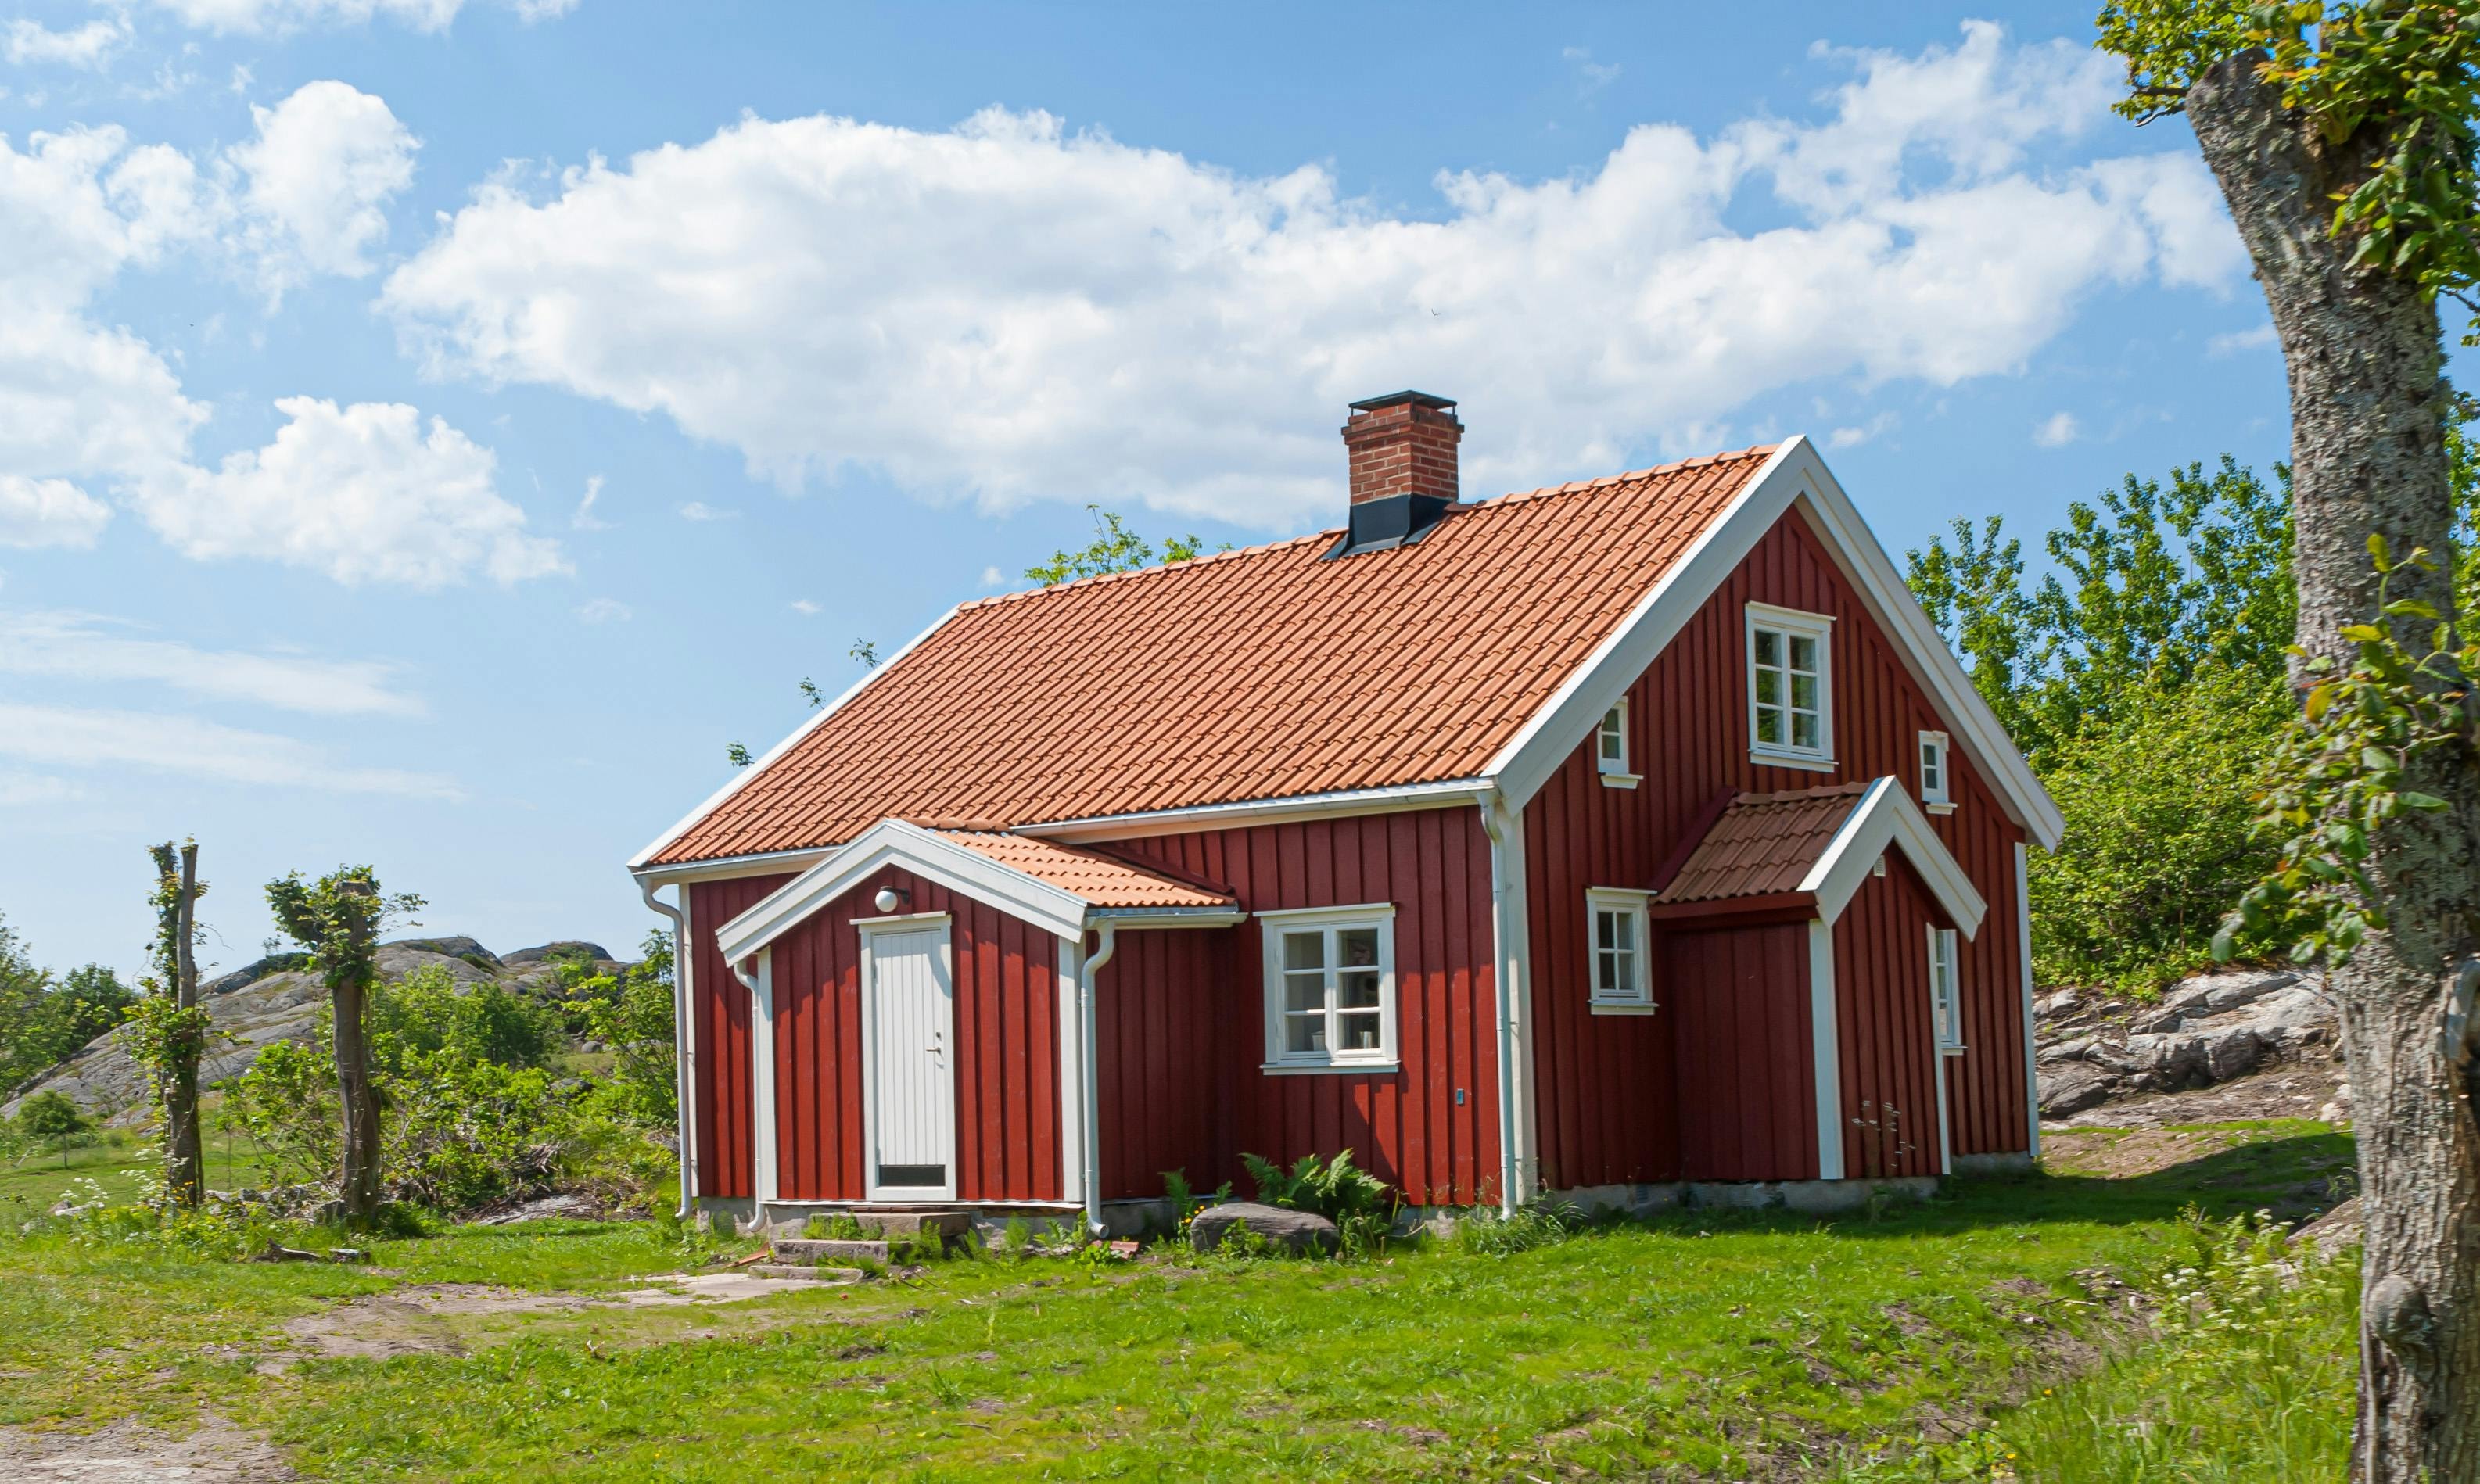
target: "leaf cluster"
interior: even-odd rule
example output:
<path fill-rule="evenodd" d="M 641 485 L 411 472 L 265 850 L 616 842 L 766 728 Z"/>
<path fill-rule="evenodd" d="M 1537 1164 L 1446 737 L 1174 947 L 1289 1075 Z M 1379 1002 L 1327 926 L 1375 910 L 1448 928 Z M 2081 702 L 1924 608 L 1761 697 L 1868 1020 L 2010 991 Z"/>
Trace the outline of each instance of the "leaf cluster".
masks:
<path fill-rule="evenodd" d="M 375 975 L 375 946 L 380 927 L 390 919 L 412 914 L 425 905 L 422 897 L 409 893 L 383 895 L 372 867 L 345 866 L 309 883 L 297 871 L 267 884 L 267 899 L 277 925 L 310 953 L 312 963 L 329 989 L 370 982 Z"/>
<path fill-rule="evenodd" d="M 1159 554 L 1149 541 L 1125 526 L 1123 517 L 1097 504 L 1086 505 L 1096 526 L 1096 539 L 1082 550 L 1055 551 L 1049 560 L 1028 568 L 1023 576 L 1044 586 L 1195 559 L 1203 552 L 1203 542 L 1195 535 L 1166 537 Z"/>

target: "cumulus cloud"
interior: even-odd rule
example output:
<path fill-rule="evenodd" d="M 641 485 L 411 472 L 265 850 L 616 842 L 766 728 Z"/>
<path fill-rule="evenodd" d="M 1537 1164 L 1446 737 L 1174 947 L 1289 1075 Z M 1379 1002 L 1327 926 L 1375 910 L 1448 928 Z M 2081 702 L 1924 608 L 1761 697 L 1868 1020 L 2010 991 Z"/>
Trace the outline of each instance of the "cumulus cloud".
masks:
<path fill-rule="evenodd" d="M 21 475 L 0 473 L 0 546 L 22 548 L 61 547 L 90 548 L 112 517 L 109 508 L 75 485 L 61 479 L 31 479 Z"/>
<path fill-rule="evenodd" d="M 387 235 L 386 204 L 410 184 L 420 141 L 398 120 L 383 100 L 340 82 L 321 81 L 305 85 L 273 108 L 252 107 L 257 138 L 227 152 L 245 180 L 241 204 L 249 221 L 245 231 L 263 281 L 272 294 L 318 272 L 356 278 L 373 270 L 368 255 Z"/>
<path fill-rule="evenodd" d="M 1729 419 L 1757 397 L 1821 377 L 1939 384 L 2019 370 L 2095 292 L 2143 281 L 2223 285 L 2243 270 L 2210 179 L 2187 151 L 2048 166 L 2040 162 L 2106 120 L 2110 64 L 2068 43 L 2020 48 L 1976 23 L 1951 47 L 1832 55 L 1852 73 L 1814 124 L 1754 119 L 1703 138 L 1669 124 L 1637 127 L 1591 173 L 1537 183 L 1475 172 L 1441 175 L 1442 218 L 1403 217 L 1345 197 L 1321 167 L 1253 178 L 1066 127 L 1047 115 L 988 112 L 943 133 L 830 118 L 747 119 L 705 141 L 571 169 L 540 199 L 495 183 L 387 280 L 382 301 L 434 371 L 552 386 L 673 421 L 789 488 L 865 466 L 921 495 L 1004 508 L 1036 499 L 1128 500 L 1275 526 L 1330 511 L 1342 472 L 1332 430 L 1347 400 L 1408 384 L 1463 398 L 1467 490 L 1484 495 L 1746 436 Z M 1740 228 L 1734 203 L 1770 193 L 1770 226 Z"/>
<path fill-rule="evenodd" d="M 214 472 L 194 468 L 141 492 L 140 511 L 168 545 L 194 558 L 261 557 L 318 571 L 347 584 L 374 581 L 437 589 L 479 570 L 503 584 L 568 570 L 555 542 L 528 533 L 524 513 L 497 493 L 495 455 L 436 417 L 425 425 L 417 409 L 401 403 L 337 403 L 305 396 L 275 402 L 288 421 L 269 446 L 229 454 Z"/>
<path fill-rule="evenodd" d="M 21 17 L 11 20 L 0 38 L 0 54 L 11 64 L 20 65 L 54 64 L 91 69 L 99 69 L 128 38 L 130 30 L 125 18 L 96 19 L 66 31 L 53 32 L 32 19 Z"/>
<path fill-rule="evenodd" d="M 264 35 L 284 33 L 313 26 L 364 24 L 382 18 L 426 32 L 446 31 L 463 7 L 464 0 L 152 0 L 155 6 L 193 27 L 221 34 Z M 504 0 L 507 6 L 528 21 L 555 17 L 573 9 L 578 0 Z"/>
<path fill-rule="evenodd" d="M 235 783 L 293 787 L 323 791 L 452 800 L 461 796 L 453 780 L 435 775 L 351 766 L 297 738 L 233 728 L 185 715 L 0 703 L 0 755 L 42 766 L 79 768 L 121 767 Z"/>
<path fill-rule="evenodd" d="M 690 500 L 680 505 L 677 510 L 680 517 L 693 523 L 710 523 L 736 518 L 738 511 L 712 506 L 699 500 Z"/>
<path fill-rule="evenodd" d="M 366 661 L 328 661 L 299 655 L 202 649 L 180 641 L 131 635 L 106 618 L 76 612 L 0 613 L 0 674 L 97 682 L 128 682 L 173 688 L 205 698 L 314 714 L 419 716 L 426 711 L 421 700 L 394 688 L 392 667 Z"/>
<path fill-rule="evenodd" d="M 2050 448 L 2062 448 L 2076 441 L 2080 435 L 2080 426 L 2078 420 L 2069 412 L 2061 410 L 2037 424 L 2033 433 L 2033 442 L 2040 447 Z"/>

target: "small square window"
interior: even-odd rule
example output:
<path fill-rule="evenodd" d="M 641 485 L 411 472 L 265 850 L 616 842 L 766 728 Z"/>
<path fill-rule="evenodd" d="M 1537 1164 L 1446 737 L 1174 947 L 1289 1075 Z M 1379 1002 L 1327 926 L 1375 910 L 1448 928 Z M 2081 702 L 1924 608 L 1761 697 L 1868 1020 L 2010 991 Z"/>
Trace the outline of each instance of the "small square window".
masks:
<path fill-rule="evenodd" d="M 1920 796 L 1925 805 L 1946 805 L 1950 803 L 1948 753 L 1949 738 L 1947 733 L 1936 731 L 1923 731 L 1919 736 Z"/>
<path fill-rule="evenodd" d="M 1267 974 L 1267 1066 L 1275 1070 L 1391 1064 L 1396 1057 L 1390 905 L 1366 907 L 1263 912 Z"/>
<path fill-rule="evenodd" d="M 1645 892 L 1607 888 L 1591 888 L 1587 899 L 1590 967 L 1589 1001 L 1596 1008 L 1651 1010 L 1654 1006 L 1651 985 Z"/>
<path fill-rule="evenodd" d="M 1606 713 L 1596 729 L 1596 753 L 1597 772 L 1606 775 L 1629 775 L 1628 720 L 1628 702 L 1623 699 Z"/>
<path fill-rule="evenodd" d="M 1956 930 L 1932 927 L 1928 930 L 1929 972 L 1933 1017 L 1939 1050 L 1951 1052 L 1964 1048 Z"/>
<path fill-rule="evenodd" d="M 1752 754 L 1757 759 L 1831 768 L 1832 734 L 1829 636 L 1832 618 L 1752 603 L 1747 608 L 1750 738 Z"/>

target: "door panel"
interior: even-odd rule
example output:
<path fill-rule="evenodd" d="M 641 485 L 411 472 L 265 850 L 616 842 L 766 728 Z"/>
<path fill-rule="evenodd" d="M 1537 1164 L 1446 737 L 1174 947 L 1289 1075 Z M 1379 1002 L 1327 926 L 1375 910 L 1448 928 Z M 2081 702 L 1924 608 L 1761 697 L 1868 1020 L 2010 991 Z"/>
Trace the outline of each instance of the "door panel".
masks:
<path fill-rule="evenodd" d="M 946 924 L 917 929 L 874 931 L 868 939 L 871 983 L 869 988 L 868 1187 L 871 1199 L 952 1198 L 955 1186 L 953 1059 L 953 996 Z"/>

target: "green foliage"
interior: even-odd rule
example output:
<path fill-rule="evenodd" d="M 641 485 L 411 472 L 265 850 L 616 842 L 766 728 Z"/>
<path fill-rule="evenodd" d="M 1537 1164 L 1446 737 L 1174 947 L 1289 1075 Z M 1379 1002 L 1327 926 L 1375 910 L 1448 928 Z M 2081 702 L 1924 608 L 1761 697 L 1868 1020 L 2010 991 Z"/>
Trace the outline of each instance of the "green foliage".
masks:
<path fill-rule="evenodd" d="M 2054 571 L 2028 587 L 2023 551 L 1998 520 L 1954 523 L 1950 534 L 1908 554 L 1910 582 L 1930 617 L 1970 664 L 1973 680 L 2057 800 L 2068 828 L 2060 850 L 2031 861 L 2036 972 L 2046 983 L 2105 983 L 2140 990 L 2205 962 L 2215 923 L 2276 857 L 2252 832 L 2252 798 L 2267 785 L 2274 743 L 2289 708 L 2284 662 L 2294 617 L 2286 471 L 2272 487 L 2227 456 L 2213 472 L 2197 463 L 2172 471 L 2166 485 L 2131 475 L 2094 503 L 2077 502 L 2044 543 Z"/>
<path fill-rule="evenodd" d="M 486 1062 L 520 1068 L 542 1067 L 559 1042 L 558 1017 L 553 1010 L 489 980 L 461 985 L 445 967 L 434 964 L 415 970 L 389 984 L 372 999 L 366 1017 L 375 1069 L 402 1075 L 426 1058 L 463 1062 Z"/>
<path fill-rule="evenodd" d="M 2282 840 L 2277 869 L 2243 897 L 2214 941 L 2215 956 L 2228 958 L 2249 934 L 2286 942 L 2299 961 L 2346 959 L 2367 933 L 2387 926 L 2367 866 L 2373 835 L 2406 815 L 2445 811 L 2446 801 L 2406 786 L 2406 777 L 2431 754 L 2444 753 L 2468 767 L 2480 720 L 2468 678 L 2480 669 L 2480 646 L 2459 643 L 2453 627 L 2427 602 L 2388 598 L 2394 575 L 2408 567 L 2429 569 L 2435 565 L 2423 550 L 2395 561 L 2382 536 L 2370 535 L 2367 545 L 2380 576 L 2378 617 L 2339 630 L 2356 652 L 2347 666 L 2322 654 L 2302 660 L 2312 682 L 2299 716 L 2284 729 L 2274 769 L 2277 784 L 2264 795 L 2260 828 L 2267 837 Z M 2404 639 L 2403 625 L 2429 626 L 2424 638 Z"/>
<path fill-rule="evenodd" d="M 1262 1204 L 1318 1213 L 1336 1223 L 1346 1253 L 1358 1254 L 1377 1250 L 1391 1228 L 1394 1203 L 1390 1198 L 1390 1186 L 1353 1164 L 1353 1153 L 1347 1147 L 1328 1163 L 1315 1154 L 1303 1154 L 1290 1170 L 1253 1154 L 1244 1153 L 1241 1158 Z"/>
<path fill-rule="evenodd" d="M 2110 0 L 2100 13 L 2100 45 L 2128 63 L 2130 92 L 2118 111 L 2139 119 L 2182 111 L 2188 89 L 2214 64 L 2254 54 L 2260 78 L 2282 87 L 2284 106 L 2303 116 L 2325 152 L 2365 160 L 2365 171 L 2335 192 L 2334 236 L 2350 246 L 2352 266 L 2398 276 L 2473 307 L 2471 294 L 2480 282 L 2480 175 L 2475 175 L 2475 116 L 2480 116 L 2480 14 L 2465 0 L 2365 0 L 2362 3 L 2250 4 L 2235 0 Z"/>
<path fill-rule="evenodd" d="M 181 1007 L 171 993 L 154 992 L 140 998 L 128 1007 L 122 1032 L 122 1044 L 134 1062 L 146 1071 L 158 1098 L 179 1067 L 195 1066 L 210 1043 L 214 1030 L 208 1010 L 202 1005 Z"/>
<path fill-rule="evenodd" d="M 1202 541 L 1194 535 L 1165 538 L 1159 557 L 1149 541 L 1126 528 L 1121 516 L 1097 504 L 1087 505 L 1096 525 L 1096 539 L 1083 550 L 1055 551 L 1049 561 L 1026 569 L 1025 577 L 1046 586 L 1087 577 L 1144 569 L 1157 564 L 1192 560 L 1202 552 Z"/>
<path fill-rule="evenodd" d="M 832 1213 L 811 1215 L 805 1223 L 803 1233 L 804 1239 L 823 1241 L 865 1241 L 869 1235 L 856 1216 L 848 1213 Z"/>
<path fill-rule="evenodd" d="M 603 1089 L 612 1101 L 614 1112 L 625 1120 L 652 1129 L 672 1129 L 679 1118 L 674 1039 L 674 957 L 669 935 L 651 932 L 641 946 L 642 959 L 619 975 L 601 974 L 581 962 L 561 965 L 560 991 L 582 1032 L 608 1046 L 614 1058 L 613 1070 Z"/>
<path fill-rule="evenodd" d="M 1503 1256 L 1526 1252 L 1566 1241 L 1589 1229 L 1592 1223 L 1580 1210 L 1566 1203 L 1537 1200 L 1506 1215 L 1492 1208 L 1476 1208 L 1458 1216 L 1455 1240 L 1461 1250 L 1478 1255 Z"/>
<path fill-rule="evenodd" d="M 278 1040 L 264 1047 L 247 1071 L 226 1083 L 221 1116 L 226 1126 L 247 1136 L 256 1147 L 265 1177 L 271 1186 L 312 1185 L 331 1179 L 340 1164 L 338 1095 L 332 1054 L 325 1048 L 326 1027 L 321 1025 L 319 1045 Z"/>
<path fill-rule="evenodd" d="M 367 983 L 375 976 L 375 954 L 379 928 L 389 919 L 418 911 L 425 904 L 417 894 L 383 895 L 371 866 L 345 866 L 314 883 L 305 883 L 297 871 L 268 884 L 265 894 L 276 924 L 308 950 L 312 964 L 331 991 L 340 985 Z"/>
<path fill-rule="evenodd" d="M 93 1122 L 72 1099 L 55 1089 L 30 1095 L 20 1106 L 15 1118 L 20 1132 L 39 1147 L 55 1149 L 65 1146 L 66 1141 L 90 1133 Z"/>
<path fill-rule="evenodd" d="M 90 963 L 58 978 L 36 965 L 15 932 L 0 919 L 0 1098 L 4 1098 L 72 1056 L 117 1024 L 136 996 L 109 968 Z"/>

